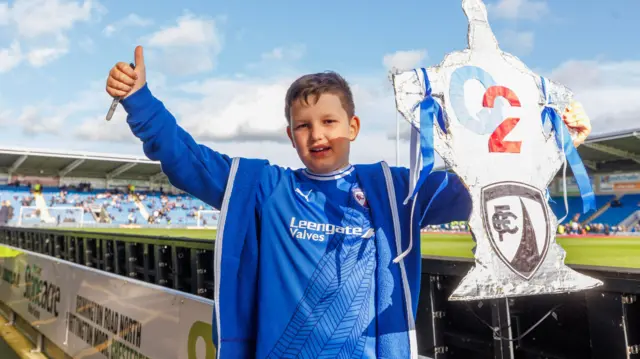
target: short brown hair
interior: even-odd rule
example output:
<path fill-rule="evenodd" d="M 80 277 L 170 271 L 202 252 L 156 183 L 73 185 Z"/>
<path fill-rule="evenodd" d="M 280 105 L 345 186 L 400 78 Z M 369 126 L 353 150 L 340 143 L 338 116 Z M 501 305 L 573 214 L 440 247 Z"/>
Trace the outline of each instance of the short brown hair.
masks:
<path fill-rule="evenodd" d="M 295 101 L 300 100 L 307 104 L 310 96 L 316 97 L 316 101 L 321 94 L 330 93 L 337 95 L 340 99 L 343 107 L 349 118 L 353 117 L 355 113 L 355 107 L 352 93 L 349 85 L 345 79 L 335 72 L 329 71 L 324 72 L 309 74 L 300 77 L 291 84 L 286 94 L 285 101 L 285 116 L 289 124 L 291 122 L 290 111 L 292 106 Z"/>

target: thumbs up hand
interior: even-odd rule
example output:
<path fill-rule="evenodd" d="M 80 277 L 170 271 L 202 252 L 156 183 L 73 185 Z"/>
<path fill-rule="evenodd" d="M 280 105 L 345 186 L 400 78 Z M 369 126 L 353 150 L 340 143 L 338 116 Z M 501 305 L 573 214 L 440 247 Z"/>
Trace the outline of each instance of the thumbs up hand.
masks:
<path fill-rule="evenodd" d="M 127 63 L 123 62 L 119 62 L 110 70 L 106 85 L 106 92 L 113 97 L 119 97 L 126 98 L 144 86 L 146 82 L 146 71 L 144 61 L 143 49 L 141 46 L 137 46 L 135 50 L 135 70 Z"/>

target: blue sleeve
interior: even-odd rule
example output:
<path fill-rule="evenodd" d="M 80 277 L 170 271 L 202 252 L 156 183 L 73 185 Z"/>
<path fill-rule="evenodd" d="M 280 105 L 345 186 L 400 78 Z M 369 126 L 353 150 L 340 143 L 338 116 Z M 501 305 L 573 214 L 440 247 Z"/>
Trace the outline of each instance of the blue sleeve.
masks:
<path fill-rule="evenodd" d="M 257 204 L 261 214 L 261 208 L 273 193 L 282 180 L 284 180 L 287 170 L 278 166 L 272 165 L 267 167 L 263 170 L 258 186 L 257 191 Z"/>
<path fill-rule="evenodd" d="M 433 225 L 449 223 L 453 221 L 467 221 L 470 215 L 472 208 L 472 204 L 470 196 L 467 189 L 460 179 L 456 174 L 445 171 L 437 171 L 430 174 L 421 188 L 417 197 L 416 209 L 420 209 L 420 215 L 422 219 L 420 226 L 422 228 L 428 225 Z M 426 209 L 434 194 L 444 179 L 446 175 L 448 180 L 446 187 L 436 196 L 428 209 Z"/>
<path fill-rule="evenodd" d="M 193 138 L 177 124 L 175 117 L 166 109 L 162 102 L 155 98 L 146 84 L 142 88 L 121 102 L 125 110 L 128 114 L 127 121 L 134 135 L 142 141 L 144 153 L 149 159 L 160 162 L 162 170 L 168 177 L 172 185 L 196 197 L 215 208 L 220 209 L 230 171 L 231 157 L 219 153 L 203 145 L 197 144 Z"/>

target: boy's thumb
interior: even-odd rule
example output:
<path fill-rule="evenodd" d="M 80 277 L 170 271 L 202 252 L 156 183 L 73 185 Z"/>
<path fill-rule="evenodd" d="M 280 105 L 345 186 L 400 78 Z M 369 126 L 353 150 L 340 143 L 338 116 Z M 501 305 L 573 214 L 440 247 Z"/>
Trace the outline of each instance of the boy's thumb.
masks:
<path fill-rule="evenodd" d="M 136 68 L 143 68 L 144 66 L 144 59 L 143 50 L 142 46 L 137 46 L 135 49 L 134 59 L 135 61 Z"/>

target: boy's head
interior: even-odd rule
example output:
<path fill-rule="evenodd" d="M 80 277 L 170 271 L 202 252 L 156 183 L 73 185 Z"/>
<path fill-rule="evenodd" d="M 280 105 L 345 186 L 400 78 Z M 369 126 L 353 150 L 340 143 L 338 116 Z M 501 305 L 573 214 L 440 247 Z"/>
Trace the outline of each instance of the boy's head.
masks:
<path fill-rule="evenodd" d="M 360 120 L 355 114 L 355 108 L 352 93 L 348 84 L 341 76 L 333 72 L 325 72 L 305 75 L 294 81 L 287 92 L 285 100 L 285 115 L 288 123 L 287 133 L 302 162 L 313 173 L 326 173 L 335 171 L 349 164 L 350 142 L 355 140 L 359 132 L 360 126 Z"/>

